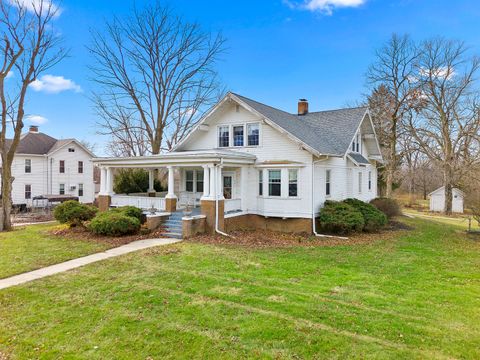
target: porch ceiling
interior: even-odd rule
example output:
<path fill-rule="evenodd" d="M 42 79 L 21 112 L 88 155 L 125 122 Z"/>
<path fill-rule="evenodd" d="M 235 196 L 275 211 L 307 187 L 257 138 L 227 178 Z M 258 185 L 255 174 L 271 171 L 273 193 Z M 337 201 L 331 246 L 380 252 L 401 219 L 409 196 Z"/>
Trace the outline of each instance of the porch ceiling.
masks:
<path fill-rule="evenodd" d="M 163 154 L 147 156 L 127 157 L 111 157 L 95 158 L 92 161 L 99 166 L 114 167 L 132 167 L 153 168 L 169 166 L 186 166 L 210 164 L 217 164 L 221 162 L 226 165 L 231 165 L 254 164 L 257 156 L 251 154 L 229 150 L 211 149 L 213 150 L 180 151 Z"/>

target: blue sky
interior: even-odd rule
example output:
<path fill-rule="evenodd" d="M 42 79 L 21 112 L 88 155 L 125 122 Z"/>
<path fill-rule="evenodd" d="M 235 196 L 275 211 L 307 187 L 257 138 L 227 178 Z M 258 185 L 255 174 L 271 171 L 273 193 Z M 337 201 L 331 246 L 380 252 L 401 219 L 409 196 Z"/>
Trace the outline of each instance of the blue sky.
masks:
<path fill-rule="evenodd" d="M 393 32 L 411 34 L 416 40 L 437 35 L 464 40 L 475 53 L 480 53 L 480 7 L 477 0 L 450 1 L 444 0 L 267 0 L 227 2 L 223 0 L 176 0 L 168 3 L 187 19 L 199 22 L 206 30 L 221 31 L 227 39 L 227 50 L 217 68 L 227 89 L 289 111 L 296 111 L 297 98 L 308 98 L 311 110 L 330 109 L 352 104 L 361 99 L 365 91 L 364 75 L 368 64 L 372 61 L 374 49 L 380 46 Z M 96 152 L 102 156 L 105 139 L 95 134 L 95 115 L 88 97 L 94 85 L 89 82 L 87 66 L 90 60 L 86 45 L 90 42 L 89 28 L 102 28 L 105 19 L 109 19 L 113 14 L 124 15 L 129 13 L 133 1 L 81 0 L 64 0 L 61 6 L 62 12 L 55 25 L 61 32 L 71 50 L 70 57 L 46 73 L 59 78 L 46 78 L 30 91 L 27 112 L 37 122 L 42 122 L 40 130 L 59 138 L 74 137 L 96 143 Z M 57 86 L 48 87 L 51 79 L 60 80 Z M 47 90 L 59 90 L 58 85 L 63 85 L 66 90 L 53 93 Z M 143 1 L 137 0 L 140 7 Z"/>

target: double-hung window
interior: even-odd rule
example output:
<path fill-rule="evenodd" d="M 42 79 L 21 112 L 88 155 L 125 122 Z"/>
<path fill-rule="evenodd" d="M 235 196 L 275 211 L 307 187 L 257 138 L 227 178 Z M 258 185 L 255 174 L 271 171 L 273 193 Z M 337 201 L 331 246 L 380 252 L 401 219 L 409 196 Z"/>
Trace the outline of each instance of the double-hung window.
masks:
<path fill-rule="evenodd" d="M 263 196 L 263 170 L 259 170 L 258 173 L 258 194 L 259 196 Z"/>
<path fill-rule="evenodd" d="M 260 127 L 258 123 L 253 123 L 251 124 L 247 124 L 247 145 L 250 146 L 258 146 L 259 144 L 259 137 Z"/>
<path fill-rule="evenodd" d="M 368 190 L 370 191 L 372 188 L 372 173 L 370 170 L 368 173 Z"/>
<path fill-rule="evenodd" d="M 59 184 L 59 193 L 60 195 L 64 195 L 65 193 L 65 184 Z"/>
<path fill-rule="evenodd" d="M 78 196 L 80 197 L 84 195 L 84 188 L 83 184 L 78 184 Z"/>
<path fill-rule="evenodd" d="M 218 129 L 218 143 L 219 147 L 228 147 L 230 146 L 229 141 L 230 136 L 229 127 L 228 125 L 224 126 L 219 126 Z"/>
<path fill-rule="evenodd" d="M 362 193 L 362 172 L 359 172 L 358 175 L 358 192 L 361 193 Z"/>
<path fill-rule="evenodd" d="M 296 169 L 291 169 L 288 171 L 289 181 L 289 197 L 297 197 L 298 195 L 298 170 Z"/>
<path fill-rule="evenodd" d="M 188 170 L 186 171 L 185 172 L 186 179 L 185 186 L 186 186 L 185 189 L 187 192 L 193 192 L 194 177 L 194 173 L 193 170 Z"/>
<path fill-rule="evenodd" d="M 25 173 L 31 173 L 31 159 L 25 159 Z"/>
<path fill-rule="evenodd" d="M 26 184 L 25 186 L 25 190 L 24 195 L 25 193 L 25 199 L 31 199 L 31 186 L 30 184 Z"/>
<path fill-rule="evenodd" d="M 325 190 L 326 195 L 329 196 L 331 195 L 331 170 L 326 170 Z"/>
<path fill-rule="evenodd" d="M 78 173 L 81 174 L 83 173 L 83 161 L 78 161 Z"/>
<path fill-rule="evenodd" d="M 60 160 L 59 163 L 59 173 L 65 173 L 65 160 Z"/>
<path fill-rule="evenodd" d="M 269 186 L 269 196 L 281 196 L 281 170 L 269 170 L 268 172 L 269 178 L 268 176 Z"/>
<path fill-rule="evenodd" d="M 196 171 L 196 192 L 203 192 L 204 190 L 204 175 L 203 171 Z"/>
<path fill-rule="evenodd" d="M 244 146 L 244 126 L 242 125 L 238 125 L 240 126 L 233 126 L 233 146 Z"/>

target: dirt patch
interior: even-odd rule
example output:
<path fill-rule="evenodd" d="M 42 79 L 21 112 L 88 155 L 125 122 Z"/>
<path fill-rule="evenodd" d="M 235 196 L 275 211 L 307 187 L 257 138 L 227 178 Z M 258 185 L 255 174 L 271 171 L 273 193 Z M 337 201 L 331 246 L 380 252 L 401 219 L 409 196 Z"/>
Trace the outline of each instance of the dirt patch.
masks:
<path fill-rule="evenodd" d="M 88 241 L 100 243 L 108 244 L 114 247 L 126 244 L 134 241 L 146 239 L 157 238 L 161 238 L 162 229 L 159 229 L 155 231 L 147 232 L 143 232 L 139 234 L 117 237 L 109 236 L 105 236 L 93 234 L 83 227 L 79 227 L 69 228 L 63 225 L 47 231 L 48 234 L 53 236 L 76 240 Z"/>
<path fill-rule="evenodd" d="M 382 240 L 386 240 L 394 238 L 409 230 L 413 230 L 411 227 L 398 221 L 392 221 L 385 229 L 377 233 L 362 233 L 349 235 L 348 239 L 344 239 L 335 237 L 317 237 L 306 234 L 288 234 L 263 230 L 247 231 L 236 231 L 229 233 L 234 237 L 227 237 L 219 235 L 200 235 L 186 240 L 189 242 L 226 245 L 237 245 L 256 248 L 283 247 L 303 246 L 307 247 L 312 246 L 331 246 L 348 245 L 367 244 Z"/>
<path fill-rule="evenodd" d="M 50 213 L 37 213 L 34 212 L 30 213 L 21 213 L 13 215 L 12 216 L 12 223 L 19 224 L 29 223 L 44 222 L 55 220 L 52 214 Z"/>

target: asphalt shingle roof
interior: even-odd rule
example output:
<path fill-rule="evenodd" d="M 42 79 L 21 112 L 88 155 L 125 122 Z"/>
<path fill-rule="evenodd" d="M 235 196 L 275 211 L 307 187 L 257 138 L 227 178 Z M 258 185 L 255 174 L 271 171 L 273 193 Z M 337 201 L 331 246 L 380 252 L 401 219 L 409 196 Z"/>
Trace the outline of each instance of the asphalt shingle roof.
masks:
<path fill-rule="evenodd" d="M 362 154 L 353 152 L 349 152 L 348 154 L 357 164 L 362 165 L 368 165 L 369 163 L 368 159 L 365 158 Z"/>
<path fill-rule="evenodd" d="M 322 154 L 331 155 L 343 156 L 347 150 L 367 110 L 367 107 L 348 108 L 328 111 L 313 112 L 302 115 L 292 114 L 275 108 L 237 94 L 231 93 L 252 108 L 303 142 Z"/>
<path fill-rule="evenodd" d="M 46 134 L 38 132 L 29 132 L 22 135 L 18 146 L 15 152 L 19 154 L 44 155 L 49 153 L 74 140 L 72 139 L 63 139 L 59 140 L 52 137 Z M 11 139 L 7 139 L 7 144 L 8 148 L 11 145 L 12 141 Z"/>

